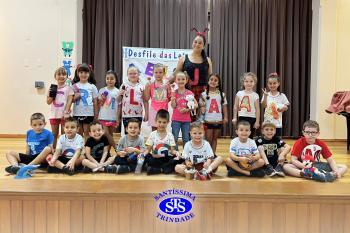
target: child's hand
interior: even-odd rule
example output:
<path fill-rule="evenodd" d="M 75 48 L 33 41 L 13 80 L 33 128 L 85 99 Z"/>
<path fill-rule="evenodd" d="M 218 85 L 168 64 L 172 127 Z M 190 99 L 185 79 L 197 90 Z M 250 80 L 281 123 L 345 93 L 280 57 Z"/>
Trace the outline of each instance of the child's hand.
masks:
<path fill-rule="evenodd" d="M 148 115 L 145 115 L 143 119 L 144 122 L 147 122 L 148 120 Z"/>
<path fill-rule="evenodd" d="M 252 160 L 250 158 L 243 156 L 245 157 L 239 157 L 239 161 L 244 163 L 248 163 Z"/>
<path fill-rule="evenodd" d="M 52 156 L 50 160 L 48 156 L 47 160 L 48 164 L 53 167 L 55 166 L 55 161 L 56 163 L 57 158 L 53 157 Z"/>
<path fill-rule="evenodd" d="M 181 108 L 180 107 L 179 112 L 183 114 L 184 113 L 188 112 L 188 109 L 186 108 Z"/>
<path fill-rule="evenodd" d="M 204 168 L 207 169 L 208 169 L 208 168 L 211 163 L 209 159 L 208 161 L 206 161 L 203 165 Z"/>
<path fill-rule="evenodd" d="M 256 129 L 258 129 L 260 126 L 259 122 L 255 122 L 254 127 Z"/>
<path fill-rule="evenodd" d="M 116 120 L 116 124 L 114 128 L 118 128 L 120 124 L 120 120 Z"/>
<path fill-rule="evenodd" d="M 129 153 L 129 154 L 134 152 L 135 150 L 136 149 L 132 147 L 128 147 L 124 149 L 124 152 Z"/>
<path fill-rule="evenodd" d="M 268 91 L 267 88 L 262 88 L 262 91 L 264 95 L 268 95 Z"/>
<path fill-rule="evenodd" d="M 342 178 L 341 177 L 341 175 L 339 171 L 337 170 L 335 171 L 333 171 L 334 176 L 338 179 Z"/>
<path fill-rule="evenodd" d="M 82 97 L 81 96 L 80 92 L 78 92 L 74 94 L 74 100 L 78 100 Z"/>
<path fill-rule="evenodd" d="M 120 157 L 125 157 L 127 154 L 127 152 L 123 151 L 119 151 L 118 154 Z"/>
<path fill-rule="evenodd" d="M 66 165 L 70 170 L 74 170 L 75 162 L 75 160 L 71 159 L 71 161 L 70 159 Z"/>
<path fill-rule="evenodd" d="M 233 118 L 232 121 L 233 125 L 235 126 L 237 123 L 237 118 Z"/>
<path fill-rule="evenodd" d="M 191 168 L 193 165 L 191 161 L 189 160 L 185 160 L 185 164 L 187 168 Z"/>

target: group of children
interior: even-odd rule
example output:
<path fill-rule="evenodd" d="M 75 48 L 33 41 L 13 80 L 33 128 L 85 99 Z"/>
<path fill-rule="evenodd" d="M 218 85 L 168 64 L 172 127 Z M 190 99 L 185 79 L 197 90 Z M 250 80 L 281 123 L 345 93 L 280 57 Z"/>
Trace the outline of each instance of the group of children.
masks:
<path fill-rule="evenodd" d="M 54 75 L 58 85 L 52 85 L 47 96 L 47 102 L 51 107 L 50 121 L 52 133 L 45 129 L 45 117 L 40 113 L 35 113 L 30 117 L 32 129 L 27 132 L 27 144 L 26 153 L 9 152 L 6 156 L 10 164 L 5 170 L 9 173 L 16 173 L 20 168 L 19 163 L 48 165 L 48 172 L 61 172 L 72 175 L 79 169 L 88 172 L 126 173 L 131 172 L 140 173 L 144 168 L 149 175 L 162 173 L 167 174 L 174 172 L 183 175 L 190 170 L 195 171 L 195 177 L 202 180 L 210 179 L 224 159 L 216 154 L 217 141 L 223 124 L 228 124 L 228 113 L 226 96 L 221 89 L 221 81 L 219 75 L 214 74 L 210 75 L 207 87 L 198 100 L 187 96 L 195 96 L 187 87 L 189 79 L 185 72 L 175 72 L 174 83 L 170 84 L 165 77 L 165 67 L 157 63 L 153 69 L 154 75 L 145 86 L 139 81 L 139 70 L 132 65 L 127 71 L 128 81 L 122 84 L 118 90 L 118 75 L 113 71 L 108 71 L 105 78 L 107 86 L 98 91 L 91 67 L 84 63 L 77 67 L 72 85 L 67 84 L 67 74 L 64 68 L 58 68 Z M 259 95 L 253 90 L 257 82 L 256 74 L 250 72 L 244 74 L 242 78 L 243 90 L 236 94 L 233 111 L 233 121 L 238 136 L 231 141 L 229 158 L 225 160 L 229 176 L 252 176 L 256 177 L 289 175 L 314 179 L 320 181 L 331 181 L 342 176 L 347 170 L 346 165 L 336 165 L 326 145 L 318 139 L 319 127 L 316 121 L 305 121 L 303 128 L 303 137 L 294 144 L 291 154 L 292 161 L 288 164 L 286 157 L 291 149 L 282 139 L 282 113 L 288 109 L 289 102 L 285 95 L 277 90 L 281 81 L 276 73 L 270 74 L 267 80 L 268 91 L 264 88 L 261 103 L 265 110 L 261 131 L 262 135 L 255 140 L 252 139 L 260 121 Z M 124 124 L 125 134 L 118 143 L 114 143 L 113 132 L 120 122 Z M 140 134 L 142 121 L 147 121 L 153 130 L 145 142 Z M 183 147 L 182 155 L 178 149 L 178 138 L 181 130 Z M 169 101 L 173 110 L 171 118 L 168 110 Z M 171 120 L 172 132 L 167 132 L 167 126 Z M 326 159 L 328 163 L 320 162 L 320 154 Z M 197 121 L 191 123 L 193 115 L 197 115 Z M 110 152 L 111 148 L 115 149 L 116 154 Z M 57 136 L 61 125 L 61 136 Z"/>

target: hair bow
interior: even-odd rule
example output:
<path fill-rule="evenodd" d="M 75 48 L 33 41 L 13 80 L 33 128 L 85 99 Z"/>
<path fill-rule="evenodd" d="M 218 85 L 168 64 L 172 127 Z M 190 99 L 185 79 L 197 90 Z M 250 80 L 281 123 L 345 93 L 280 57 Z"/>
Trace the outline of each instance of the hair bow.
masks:
<path fill-rule="evenodd" d="M 203 32 L 198 31 L 194 26 L 191 30 L 192 31 L 196 31 L 196 35 L 198 36 L 202 36 L 205 37 L 206 36 L 206 32 L 210 30 L 207 28 L 205 28 Z"/>

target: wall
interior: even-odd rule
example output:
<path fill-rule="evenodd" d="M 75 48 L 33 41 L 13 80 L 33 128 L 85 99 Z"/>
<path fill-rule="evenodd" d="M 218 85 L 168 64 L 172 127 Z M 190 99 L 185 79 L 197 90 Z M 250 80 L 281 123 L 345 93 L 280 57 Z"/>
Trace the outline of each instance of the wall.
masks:
<path fill-rule="evenodd" d="M 82 27 L 82 0 L 75 1 L 67 0 L 33 0 L 29 1 L 19 0 L 1 0 L 0 3 L 0 52 L 0 105 L 2 109 L 0 125 L 0 134 L 23 134 L 29 126 L 29 117 L 34 112 L 41 112 L 48 116 L 49 111 L 49 107 L 46 103 L 46 93 L 50 83 L 55 82 L 53 75 L 55 69 L 63 64 L 61 64 L 63 56 L 61 48 L 61 41 L 74 41 L 74 47 L 72 56 L 73 64 L 77 61 L 81 61 L 81 44 L 76 41 L 82 41 L 81 35 Z M 45 81 L 45 89 L 39 90 L 34 88 L 34 81 Z"/>
<path fill-rule="evenodd" d="M 350 60 L 348 56 L 350 49 L 349 43 L 350 39 L 350 32 L 348 28 L 350 24 L 350 1 L 346 0 L 313 0 L 314 15 L 313 30 L 313 42 L 312 70 L 311 119 L 315 119 L 320 123 L 321 129 L 321 138 L 332 139 L 346 139 L 346 123 L 344 117 L 334 114 L 327 114 L 325 110 L 329 105 L 334 92 L 344 90 L 350 90 L 350 81 L 348 73 L 348 69 L 350 66 Z"/>

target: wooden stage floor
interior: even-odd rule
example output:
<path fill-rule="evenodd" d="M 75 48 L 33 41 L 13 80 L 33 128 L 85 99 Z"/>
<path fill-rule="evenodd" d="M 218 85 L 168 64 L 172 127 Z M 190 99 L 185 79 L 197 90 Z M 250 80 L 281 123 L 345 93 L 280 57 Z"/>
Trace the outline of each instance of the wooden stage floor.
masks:
<path fill-rule="evenodd" d="M 0 138 L 0 232 L 140 232 L 311 232 L 350 232 L 350 173 L 333 183 L 320 183 L 291 177 L 281 178 L 228 178 L 225 166 L 221 166 L 215 177 L 210 181 L 188 181 L 177 175 L 164 175 L 148 176 L 144 174 L 137 176 L 133 174 L 120 175 L 108 174 L 78 174 L 70 177 L 62 174 L 48 174 L 42 171 L 37 172 L 33 178 L 25 180 L 16 180 L 11 176 L 6 176 L 4 170 L 7 165 L 5 154 L 8 150 L 24 151 L 24 139 L 14 138 Z M 157 207 L 153 198 L 155 194 L 173 188 L 189 191 L 196 195 L 196 202 L 194 206 L 195 218 L 189 222 L 181 224 L 168 223 L 155 218 Z M 330 142 L 330 148 L 337 163 L 345 164 L 350 168 L 350 155 L 346 150 L 346 142 Z M 230 139 L 219 139 L 218 154 L 227 158 Z M 287 140 L 288 144 L 293 145 L 294 140 Z"/>

